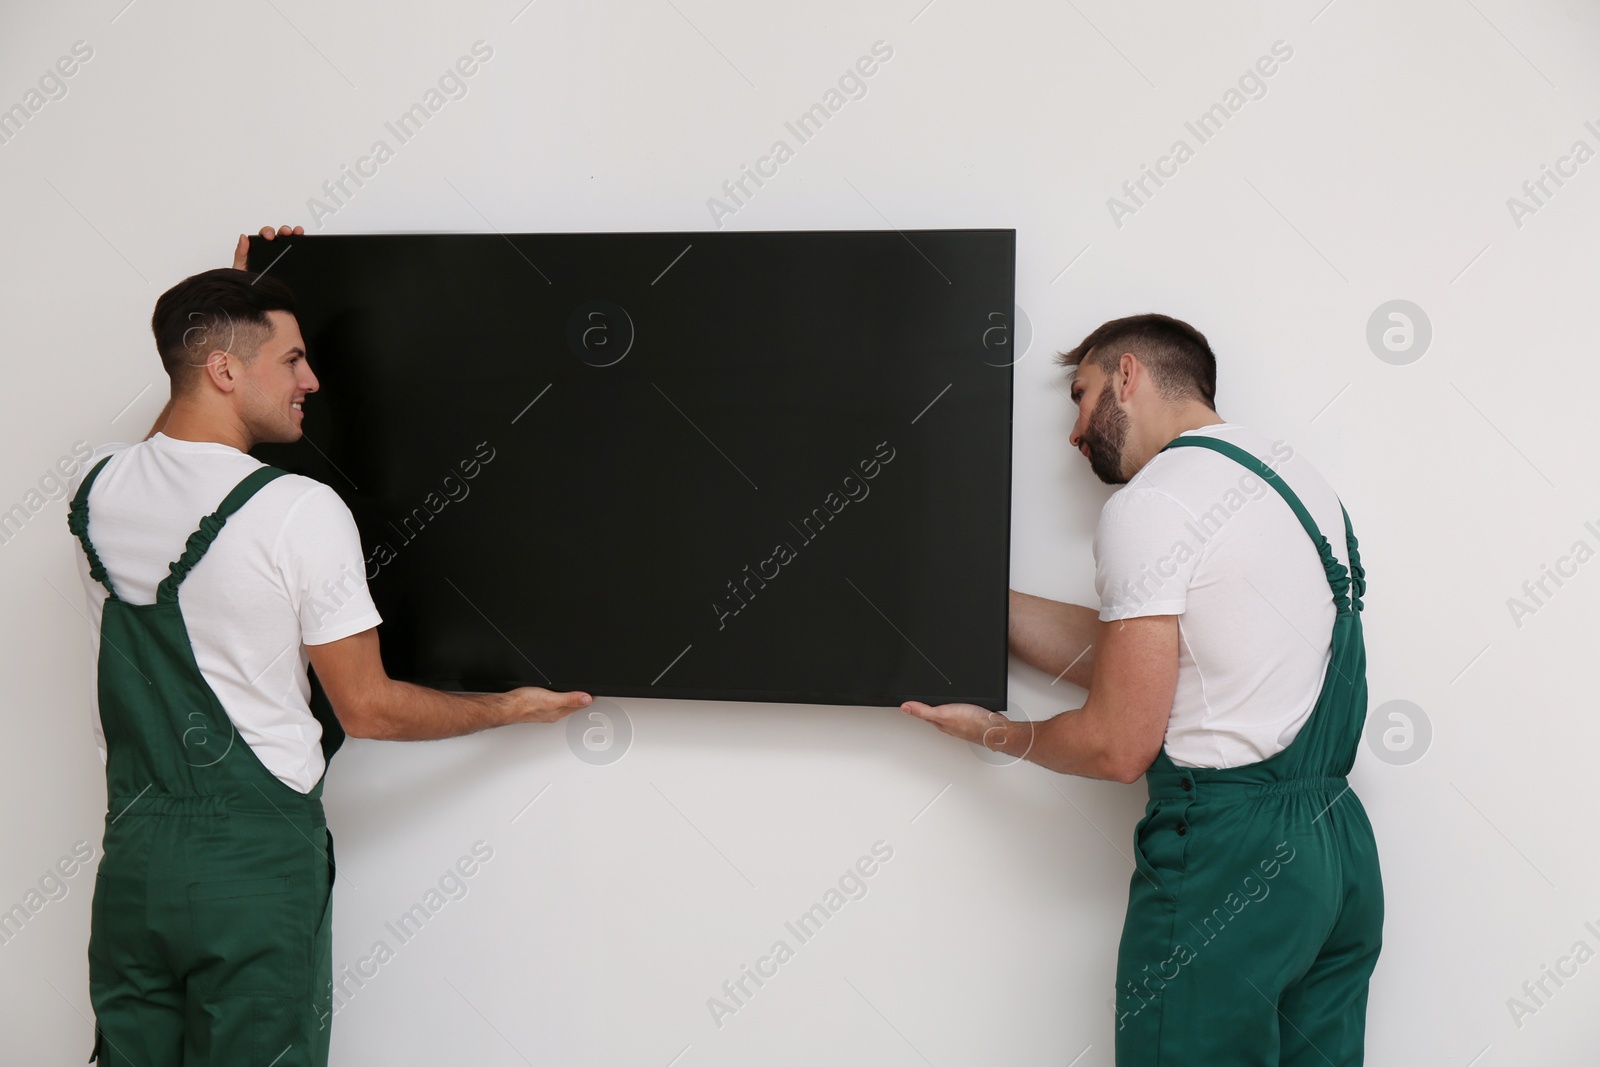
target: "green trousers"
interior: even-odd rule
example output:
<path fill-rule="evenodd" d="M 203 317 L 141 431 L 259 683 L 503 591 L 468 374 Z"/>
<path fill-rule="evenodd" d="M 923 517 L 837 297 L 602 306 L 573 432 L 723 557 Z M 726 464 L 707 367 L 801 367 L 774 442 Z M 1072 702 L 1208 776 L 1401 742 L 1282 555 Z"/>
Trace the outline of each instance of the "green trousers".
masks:
<path fill-rule="evenodd" d="M 1294 510 L 1322 561 L 1336 607 L 1330 664 L 1312 714 L 1288 748 L 1259 763 L 1228 769 L 1180 768 L 1161 752 L 1147 774 L 1149 801 L 1135 832 L 1135 865 L 1117 964 L 1116 1061 L 1119 1067 L 1359 1067 L 1363 1062 L 1368 983 L 1380 951 L 1383 915 L 1381 872 L 1372 827 L 1348 780 L 1368 708 L 1361 615 L 1365 578 L 1347 513 L 1344 517 L 1349 569 L 1340 564 L 1303 505 L 1284 482 L 1256 457 L 1226 442 L 1194 435 L 1175 439 L 1168 446 L 1206 447 L 1232 458 L 1267 480 Z"/>
<path fill-rule="evenodd" d="M 91 1060 L 118 1067 L 325 1067 L 331 1018 L 331 927 L 332 845 L 321 807 L 322 782 L 303 795 L 272 775 L 240 737 L 197 665 L 178 601 L 178 587 L 239 507 L 282 470 L 263 468 L 244 479 L 189 539 L 151 605 L 135 605 L 119 598 L 89 537 L 88 493 L 105 460 L 86 477 L 69 509 L 69 527 L 80 540 L 94 579 L 106 585 L 98 660 L 98 701 L 107 750 L 107 810 L 103 853 L 91 907 L 88 978 L 97 1031 Z M 324 728 L 324 754 L 330 757 L 344 736 L 313 676 L 313 709 Z"/>

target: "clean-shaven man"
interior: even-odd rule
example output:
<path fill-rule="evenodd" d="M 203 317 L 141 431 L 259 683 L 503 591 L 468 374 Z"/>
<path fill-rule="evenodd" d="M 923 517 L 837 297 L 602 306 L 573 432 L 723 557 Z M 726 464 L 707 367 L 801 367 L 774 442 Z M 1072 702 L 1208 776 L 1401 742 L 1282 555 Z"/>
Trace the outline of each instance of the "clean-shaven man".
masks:
<path fill-rule="evenodd" d="M 243 269 L 248 243 L 241 235 L 233 269 L 210 270 L 175 285 L 158 300 L 151 325 L 171 387 L 171 401 L 145 441 L 97 448 L 76 488 L 68 516 L 95 630 L 96 737 L 106 766 L 108 803 L 102 857 L 92 904 L 88 975 L 97 1032 L 92 1060 L 117 1067 L 315 1067 L 327 1064 L 330 1036 L 332 843 L 320 804 L 326 763 L 345 736 L 400 740 L 444 738 L 511 723 L 555 721 L 590 702 L 589 695 L 522 688 L 499 694 L 452 694 L 389 679 L 384 670 L 359 534 L 348 508 L 328 485 L 266 466 L 247 454 L 256 443 L 298 440 L 304 403 L 318 390 L 286 285 Z"/>
<path fill-rule="evenodd" d="M 1059 360 L 1077 368 L 1070 392 L 1080 412 L 1070 437 L 1102 482 L 1123 486 L 1103 507 L 1094 541 L 1099 610 L 1012 592 L 1010 644 L 1020 659 L 1088 690 L 1083 706 L 1034 724 L 970 705 L 906 703 L 902 709 L 957 737 L 1070 774 L 1132 783 L 1144 775 L 1150 798 L 1134 839 L 1135 864 L 1116 973 L 1116 1062 L 1121 1067 L 1353 1067 L 1362 1063 L 1368 983 L 1380 951 L 1383 899 L 1377 848 L 1366 813 L 1347 782 L 1368 708 L 1361 612 L 1365 580 L 1348 516 L 1332 488 L 1292 447 L 1222 419 L 1215 410 L 1215 358 L 1204 337 L 1185 322 L 1152 313 L 1106 322 Z"/>

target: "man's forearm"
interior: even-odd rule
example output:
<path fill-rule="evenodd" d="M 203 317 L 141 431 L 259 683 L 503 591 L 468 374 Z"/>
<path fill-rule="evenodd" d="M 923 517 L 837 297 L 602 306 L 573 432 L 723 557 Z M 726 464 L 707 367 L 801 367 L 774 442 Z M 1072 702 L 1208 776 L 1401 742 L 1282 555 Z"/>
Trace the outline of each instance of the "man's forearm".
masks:
<path fill-rule="evenodd" d="M 1137 780 L 1146 768 L 1135 767 L 1123 757 L 1123 751 L 1105 731 L 1099 729 L 1084 707 L 1066 711 L 1043 721 L 1007 720 L 997 723 L 986 731 L 982 744 L 987 748 L 1030 761 L 1055 772 L 1126 783 Z"/>
<path fill-rule="evenodd" d="M 385 685 L 370 697 L 358 719 L 358 736 L 380 740 L 428 740 L 455 737 L 517 721 L 512 712 L 513 704 L 506 693 L 472 694 L 450 693 L 388 678 Z"/>
<path fill-rule="evenodd" d="M 1104 625 L 1099 619 L 1097 609 L 1050 600 L 1012 590 L 1010 594 L 1009 627 L 1009 643 L 1012 651 L 1024 662 L 1051 675 L 1087 689 L 1093 674 L 1094 652 Z"/>

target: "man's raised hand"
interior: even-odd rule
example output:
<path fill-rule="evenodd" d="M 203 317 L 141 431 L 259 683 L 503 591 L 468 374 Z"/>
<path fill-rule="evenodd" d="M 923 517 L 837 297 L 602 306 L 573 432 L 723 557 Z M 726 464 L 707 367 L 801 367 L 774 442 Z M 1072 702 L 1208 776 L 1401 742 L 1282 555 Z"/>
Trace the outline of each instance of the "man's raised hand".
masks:
<path fill-rule="evenodd" d="M 246 270 L 249 250 L 248 234 L 240 234 L 234 252 L 232 268 L 239 270 Z M 263 227 L 260 231 L 260 236 L 269 241 L 279 236 L 284 237 L 304 235 L 304 226 L 294 226 L 282 225 L 275 231 L 269 226 Z"/>

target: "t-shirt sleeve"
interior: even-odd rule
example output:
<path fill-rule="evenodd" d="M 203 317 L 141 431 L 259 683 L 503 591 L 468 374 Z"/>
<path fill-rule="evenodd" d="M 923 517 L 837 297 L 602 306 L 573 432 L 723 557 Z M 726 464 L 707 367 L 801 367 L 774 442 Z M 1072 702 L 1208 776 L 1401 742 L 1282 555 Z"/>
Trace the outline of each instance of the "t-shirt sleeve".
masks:
<path fill-rule="evenodd" d="M 1189 514 L 1179 502 L 1157 489 L 1125 488 L 1112 496 L 1102 510 L 1093 543 L 1096 565 L 1095 586 L 1101 602 L 1099 618 L 1104 621 L 1156 615 L 1182 614 L 1186 609 L 1187 592 L 1203 547 L 1194 534 Z"/>
<path fill-rule="evenodd" d="M 274 558 L 300 622 L 304 645 L 319 645 L 347 637 L 378 625 L 382 621 L 368 590 L 359 531 L 350 511 L 333 489 L 320 483 L 298 500 L 289 511 Z"/>

